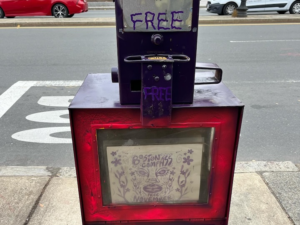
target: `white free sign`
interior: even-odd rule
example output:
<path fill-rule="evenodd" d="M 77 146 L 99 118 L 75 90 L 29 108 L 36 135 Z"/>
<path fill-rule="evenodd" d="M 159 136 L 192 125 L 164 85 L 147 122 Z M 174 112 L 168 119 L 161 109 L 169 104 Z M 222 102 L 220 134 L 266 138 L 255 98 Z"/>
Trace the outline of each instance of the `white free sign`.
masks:
<path fill-rule="evenodd" d="M 63 118 L 62 116 L 68 115 L 68 110 L 64 109 L 65 110 L 54 110 L 36 113 L 26 116 L 26 119 L 32 121 L 39 123 L 48 123 L 63 124 L 67 124 L 67 126 L 51 127 L 45 127 L 41 128 L 24 130 L 13 134 L 12 137 L 17 140 L 27 142 L 41 143 L 56 144 L 68 144 L 73 142 L 70 138 L 62 138 L 50 136 L 56 133 L 65 132 L 70 132 L 69 119 L 67 118 Z M 44 86 L 48 87 L 55 86 L 64 86 L 68 87 L 73 86 L 81 86 L 82 81 L 19 81 L 13 85 L 6 91 L 0 96 L 0 118 L 31 88 L 32 87 L 39 87 Z M 42 96 L 37 103 L 41 105 L 55 107 L 68 107 L 70 103 L 74 96 Z"/>

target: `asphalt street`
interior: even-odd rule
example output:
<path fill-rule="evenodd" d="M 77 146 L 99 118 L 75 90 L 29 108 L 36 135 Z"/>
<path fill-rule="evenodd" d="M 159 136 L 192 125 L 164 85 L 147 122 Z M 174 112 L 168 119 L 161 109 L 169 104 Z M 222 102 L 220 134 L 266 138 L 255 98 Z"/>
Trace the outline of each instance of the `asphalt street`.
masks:
<path fill-rule="evenodd" d="M 113 10 L 91 10 L 85 13 L 76 14 L 75 13 L 74 18 L 100 18 L 115 17 L 115 11 Z M 276 12 L 248 12 L 249 15 L 274 15 L 279 14 Z M 199 16 L 216 16 L 217 14 L 207 12 L 205 8 L 200 8 Z M 34 18 L 32 17 L 15 17 L 18 18 Z M 41 17 L 33 17 L 35 18 L 44 18 L 40 16 Z"/>
<path fill-rule="evenodd" d="M 18 28 L 0 29 L 0 64 L 1 77 L 0 88 L 0 101 L 3 93 L 9 89 L 13 95 L 20 94 L 24 90 L 19 100 L 13 103 L 7 112 L 0 119 L 0 166 L 53 166 L 57 167 L 74 166 L 72 149 L 66 107 L 78 89 L 81 82 L 88 73 L 109 73 L 111 68 L 117 65 L 115 27 L 97 28 Z M 237 161 L 261 160 L 266 161 L 284 161 L 288 160 L 296 163 L 300 163 L 300 132 L 299 127 L 300 93 L 299 80 L 300 34 L 300 25 L 246 25 L 242 26 L 199 26 L 199 34 L 197 52 L 197 61 L 202 62 L 215 62 L 223 69 L 223 82 L 246 104 Z M 18 81 L 27 81 L 14 88 L 9 88 Z M 52 81 L 32 84 L 28 81 Z M 55 85 L 53 81 L 65 81 Z"/>

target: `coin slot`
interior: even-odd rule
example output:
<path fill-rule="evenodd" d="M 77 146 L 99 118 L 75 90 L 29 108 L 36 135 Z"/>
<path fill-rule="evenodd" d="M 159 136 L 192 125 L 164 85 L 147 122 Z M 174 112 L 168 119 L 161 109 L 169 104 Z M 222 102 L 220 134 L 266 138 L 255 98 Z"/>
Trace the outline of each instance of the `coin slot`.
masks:
<path fill-rule="evenodd" d="M 140 92 L 141 90 L 141 80 L 131 80 L 131 92 Z"/>

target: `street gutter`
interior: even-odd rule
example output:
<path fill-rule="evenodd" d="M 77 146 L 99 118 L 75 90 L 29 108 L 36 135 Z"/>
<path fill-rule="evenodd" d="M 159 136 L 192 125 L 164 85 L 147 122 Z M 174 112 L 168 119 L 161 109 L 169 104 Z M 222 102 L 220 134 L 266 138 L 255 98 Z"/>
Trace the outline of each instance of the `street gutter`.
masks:
<path fill-rule="evenodd" d="M 115 18 L 54 18 L 48 17 L 50 18 L 26 18 L 4 19 L 0 19 L 0 27 L 73 27 L 77 26 L 88 27 L 111 26 L 115 26 Z M 199 16 L 199 25 L 214 25 L 237 24 L 265 24 L 296 23 L 300 23 L 300 15 L 292 15 L 289 14 L 285 15 L 250 15 L 246 18 L 234 18 L 230 16 Z"/>

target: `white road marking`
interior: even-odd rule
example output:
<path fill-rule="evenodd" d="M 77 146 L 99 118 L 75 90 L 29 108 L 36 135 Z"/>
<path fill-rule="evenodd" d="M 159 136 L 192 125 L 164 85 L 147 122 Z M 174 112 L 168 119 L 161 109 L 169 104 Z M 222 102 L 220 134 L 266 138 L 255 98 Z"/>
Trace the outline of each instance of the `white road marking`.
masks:
<path fill-rule="evenodd" d="M 29 130 L 24 130 L 20 132 L 13 134 L 12 137 L 17 140 L 22 141 L 38 143 L 54 143 L 58 144 L 71 143 L 71 138 L 59 138 L 51 137 L 51 134 L 59 133 L 65 130 L 65 127 L 50 127 L 48 128 L 44 128 Z M 51 111 L 48 111 L 31 114 L 25 117 L 26 119 L 31 121 L 45 123 L 58 123 L 69 124 L 69 118 L 63 118 L 62 115 L 69 115 L 68 110 L 55 110 Z M 42 103 L 42 105 L 51 106 L 60 106 L 67 107 L 69 104 L 69 100 L 74 98 L 71 96 L 43 96 L 39 99 L 38 103 Z"/>
<path fill-rule="evenodd" d="M 51 87 L 52 86 L 81 86 L 81 85 L 83 81 L 77 80 L 69 81 L 19 81 L 14 84 L 2 94 L 0 96 L 0 118 L 21 98 L 31 87 L 36 86 L 40 87 L 41 86 Z"/>
<path fill-rule="evenodd" d="M 63 132 L 70 132 L 70 127 L 45 127 L 47 128 L 42 128 L 27 130 L 18 132 L 12 135 L 12 139 L 13 138 L 20 141 L 36 143 L 57 144 L 68 144 L 72 143 L 72 139 L 68 138 L 62 138 L 52 137 L 51 134 Z"/>
<path fill-rule="evenodd" d="M 37 81 L 34 86 L 44 86 L 48 87 L 55 86 L 62 86 L 66 87 L 71 86 L 81 86 L 83 82 L 84 81 L 78 80 L 70 80 L 68 81 Z"/>
<path fill-rule="evenodd" d="M 69 115 L 69 114 L 68 110 L 54 110 L 56 111 L 51 111 L 41 112 L 33 114 L 26 116 L 26 119 L 30 121 L 46 123 L 61 123 L 68 124 L 69 122 L 69 118 L 62 118 L 61 116 L 65 115 Z"/>
<path fill-rule="evenodd" d="M 225 83 L 240 84 L 269 84 L 284 83 L 299 83 L 300 81 L 300 80 L 276 80 L 274 81 L 226 81 L 223 83 L 227 84 Z"/>
<path fill-rule="evenodd" d="M 300 40 L 253 40 L 251 41 L 230 41 L 230 43 L 252 43 L 267 42 L 299 42 Z"/>
<path fill-rule="evenodd" d="M 43 96 L 38 100 L 38 104 L 45 106 L 58 107 L 67 107 L 69 106 L 71 101 L 74 97 L 75 96 Z"/>
<path fill-rule="evenodd" d="M 30 88 L 36 84 L 36 81 L 18 81 L 18 82 L 14 84 L 8 89 L 3 93 L 0 96 L 0 118 L 20 99 Z"/>
<path fill-rule="evenodd" d="M 0 118 L 31 88 L 32 87 L 50 87 L 57 86 L 68 87 L 81 86 L 83 81 L 75 80 L 73 81 L 19 81 L 13 85 L 0 96 Z M 20 141 L 37 143 L 60 144 L 68 144 L 72 143 L 72 138 L 62 138 L 52 137 L 51 134 L 63 132 L 70 132 L 70 127 L 47 127 L 45 128 L 41 128 L 21 131 L 16 133 L 12 135 L 12 139 L 13 138 Z M 68 110 L 57 110 L 55 111 L 51 111 L 43 112 L 32 114 L 27 116 L 26 119 L 37 122 L 52 123 L 69 123 L 69 118 L 63 118 L 60 116 L 68 114 Z M 58 96 L 54 97 L 50 96 L 48 97 L 44 96 L 37 102 L 42 105 L 63 107 L 67 107 L 69 104 L 71 99 L 73 99 L 73 96 Z"/>

